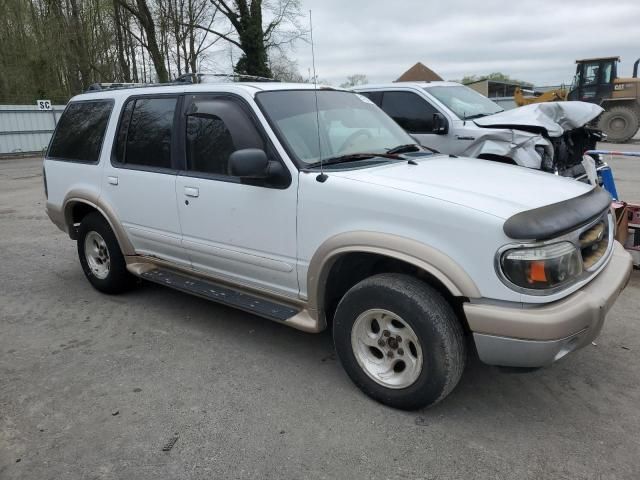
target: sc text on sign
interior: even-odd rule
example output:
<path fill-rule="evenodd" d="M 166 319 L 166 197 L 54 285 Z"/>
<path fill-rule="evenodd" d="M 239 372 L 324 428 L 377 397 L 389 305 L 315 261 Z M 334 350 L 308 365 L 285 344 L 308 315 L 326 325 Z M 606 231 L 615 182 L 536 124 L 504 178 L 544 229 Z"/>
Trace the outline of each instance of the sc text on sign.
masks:
<path fill-rule="evenodd" d="M 51 100 L 37 100 L 37 105 L 39 110 L 52 110 Z"/>

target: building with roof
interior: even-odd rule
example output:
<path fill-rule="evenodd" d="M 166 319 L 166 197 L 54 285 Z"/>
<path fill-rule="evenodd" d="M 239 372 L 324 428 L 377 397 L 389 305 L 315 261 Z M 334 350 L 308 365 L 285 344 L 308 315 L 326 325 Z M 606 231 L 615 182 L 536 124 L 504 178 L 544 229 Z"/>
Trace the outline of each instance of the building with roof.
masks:
<path fill-rule="evenodd" d="M 394 82 L 405 82 L 428 81 L 442 81 L 443 78 L 420 62 L 418 62 L 406 71 L 399 77 Z"/>
<path fill-rule="evenodd" d="M 532 85 L 515 82 L 504 81 L 485 79 L 474 81 L 475 82 L 466 83 L 465 85 L 473 89 L 487 97 L 490 98 L 513 97 L 516 88 L 526 89 L 530 89 Z"/>

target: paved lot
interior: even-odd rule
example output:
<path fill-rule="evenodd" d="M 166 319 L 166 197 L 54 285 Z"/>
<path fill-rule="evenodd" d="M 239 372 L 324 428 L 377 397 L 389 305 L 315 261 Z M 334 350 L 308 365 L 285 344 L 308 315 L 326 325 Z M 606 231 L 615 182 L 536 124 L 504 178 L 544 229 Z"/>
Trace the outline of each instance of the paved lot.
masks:
<path fill-rule="evenodd" d="M 604 158 L 611 166 L 614 172 L 617 188 L 620 198 L 628 202 L 640 204 L 640 158 L 634 157 L 610 157 L 608 156 Z M 619 144 L 601 143 L 598 147 L 604 150 L 631 151 L 640 151 L 640 134 L 637 134 L 633 141 L 626 144 Z"/>
<path fill-rule="evenodd" d="M 0 480 L 17 479 L 302 478 L 321 479 L 638 479 L 640 474 L 640 272 L 634 272 L 631 283 L 612 310 L 597 346 L 590 346 L 550 368 L 527 374 L 505 372 L 472 359 L 457 389 L 445 402 L 429 410 L 410 413 L 391 410 L 366 398 L 351 384 L 334 357 L 329 335 L 310 335 L 149 283 L 124 296 L 112 297 L 96 293 L 84 278 L 76 258 L 75 244 L 48 221 L 43 210 L 41 163 L 38 159 L 0 160 Z M 613 160 L 614 168 L 630 180 L 617 179 L 623 193 L 640 200 L 640 161 Z M 164 453 L 161 448 L 175 435 L 179 437 L 172 450 Z"/>

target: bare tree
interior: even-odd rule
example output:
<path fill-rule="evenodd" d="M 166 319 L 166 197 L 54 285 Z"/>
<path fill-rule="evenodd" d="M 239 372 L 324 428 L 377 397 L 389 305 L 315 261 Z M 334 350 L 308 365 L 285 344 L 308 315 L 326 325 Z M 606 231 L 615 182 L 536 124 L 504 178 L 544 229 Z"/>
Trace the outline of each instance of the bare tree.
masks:
<path fill-rule="evenodd" d="M 297 62 L 289 58 L 282 52 L 277 51 L 271 53 L 269 56 L 269 67 L 274 79 L 287 82 L 304 82 L 304 78 L 300 72 Z"/>
<path fill-rule="evenodd" d="M 279 0 L 271 2 L 263 2 L 263 0 L 236 0 L 232 2 L 228 0 L 210 0 L 211 4 L 226 18 L 230 26 L 227 31 L 202 25 L 198 27 L 207 31 L 223 39 L 239 48 L 243 53 L 234 68 L 237 73 L 268 77 L 271 76 L 267 52 L 271 49 L 281 49 L 290 44 L 296 39 L 306 34 L 298 22 L 301 16 L 300 7 L 300 0 Z M 270 20 L 265 24 L 263 18 L 265 14 Z"/>
<path fill-rule="evenodd" d="M 204 52 L 223 39 L 221 36 L 210 34 L 213 26 L 220 16 L 219 11 L 212 6 L 208 0 L 168 0 L 165 15 L 170 19 L 175 47 L 173 57 L 179 74 L 186 72 L 196 72 L 198 60 L 202 58 Z"/>
<path fill-rule="evenodd" d="M 156 30 L 156 23 L 146 0 L 118 0 L 121 6 L 132 14 L 136 19 L 140 28 L 144 35 L 140 35 L 137 39 L 145 48 L 148 52 L 152 62 L 159 82 L 168 82 L 169 76 L 165 63 L 165 56 L 161 49 L 157 39 Z M 129 31 L 135 38 L 135 34 L 130 30 Z"/>
<path fill-rule="evenodd" d="M 298 23 L 300 15 L 299 0 L 0 0 L 0 101 L 7 102 L 31 103 L 38 98 L 49 98 L 57 102 L 65 102 L 70 97 L 84 90 L 93 82 L 132 81 L 168 81 L 172 76 L 195 71 L 217 43 L 242 49 L 243 54 L 236 66 L 239 72 L 268 76 L 272 67 L 277 77 L 289 80 L 300 80 L 297 65 L 286 57 L 286 51 L 292 41 L 305 33 Z"/>
<path fill-rule="evenodd" d="M 347 77 L 347 81 L 339 85 L 342 88 L 349 88 L 360 85 L 364 85 L 368 83 L 368 79 L 366 75 L 362 74 L 355 74 Z"/>

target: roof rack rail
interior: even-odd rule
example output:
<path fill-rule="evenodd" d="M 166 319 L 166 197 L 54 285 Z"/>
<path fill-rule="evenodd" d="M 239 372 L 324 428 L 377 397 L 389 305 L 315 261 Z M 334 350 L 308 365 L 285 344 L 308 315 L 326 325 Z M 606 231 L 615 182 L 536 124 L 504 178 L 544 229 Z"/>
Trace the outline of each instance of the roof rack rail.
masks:
<path fill-rule="evenodd" d="M 210 83 L 243 82 L 281 82 L 271 78 L 233 73 L 229 74 L 221 74 L 213 73 L 199 72 L 197 73 L 186 73 L 179 76 L 172 81 L 163 83 L 138 83 L 118 82 L 94 83 L 87 88 L 86 92 L 147 87 L 159 87 L 173 85 L 189 84 Z M 214 79 L 221 79 L 217 82 L 213 82 L 207 81 L 208 76 Z"/>
<path fill-rule="evenodd" d="M 206 81 L 207 77 L 212 77 L 215 79 L 228 79 L 233 82 L 280 82 L 280 81 L 272 78 L 257 76 L 232 73 L 227 74 L 219 73 L 195 72 L 197 73 L 186 73 L 177 77 L 174 81 L 174 83 L 210 83 Z"/>
<path fill-rule="evenodd" d="M 92 84 L 88 87 L 86 91 L 93 91 L 106 90 L 120 88 L 126 88 L 146 86 L 151 84 L 139 83 L 112 82 L 102 82 L 100 83 L 96 83 Z"/>
<path fill-rule="evenodd" d="M 133 83 L 115 82 L 110 83 L 95 83 L 89 86 L 85 92 L 101 91 L 108 90 L 127 89 L 132 88 L 155 87 L 159 87 L 171 85 L 179 84 L 183 82 L 152 83 Z"/>

